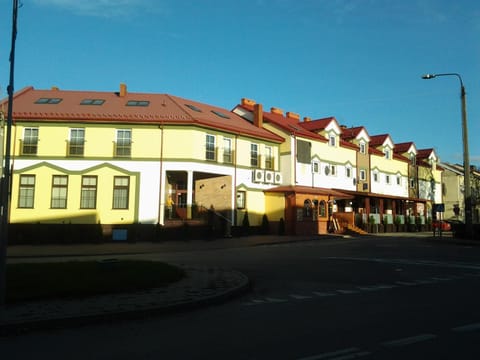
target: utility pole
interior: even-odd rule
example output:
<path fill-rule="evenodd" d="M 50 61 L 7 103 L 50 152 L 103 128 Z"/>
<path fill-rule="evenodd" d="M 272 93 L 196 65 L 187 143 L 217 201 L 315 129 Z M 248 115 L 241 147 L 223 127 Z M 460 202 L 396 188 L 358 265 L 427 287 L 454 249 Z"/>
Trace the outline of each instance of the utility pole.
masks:
<path fill-rule="evenodd" d="M 13 113 L 14 76 L 15 48 L 15 43 L 17 31 L 18 0 L 13 0 L 12 23 L 10 62 L 10 69 L 9 84 L 7 89 L 8 95 L 7 124 L 4 130 L 5 142 L 1 146 L 5 146 L 4 154 L 3 175 L 1 179 L 1 189 L 0 194 L 1 198 L 0 207 L 0 215 L 1 219 L 0 226 L 0 308 L 5 307 L 6 297 L 6 261 L 8 238 L 8 231 L 10 180 L 11 175 L 10 164 L 11 140 L 11 132 Z"/>

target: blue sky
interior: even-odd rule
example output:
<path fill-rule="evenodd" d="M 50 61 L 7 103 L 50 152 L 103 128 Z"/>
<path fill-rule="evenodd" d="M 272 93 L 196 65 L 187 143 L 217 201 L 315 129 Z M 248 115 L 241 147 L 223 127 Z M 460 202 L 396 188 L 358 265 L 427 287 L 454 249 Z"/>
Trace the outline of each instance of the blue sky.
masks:
<path fill-rule="evenodd" d="M 443 162 L 463 163 L 459 80 L 455 77 L 444 77 L 428 80 L 420 79 L 423 73 L 460 73 L 466 86 L 471 163 L 480 166 L 480 158 L 480 2 L 472 0 L 195 0 L 21 0 L 22 6 L 19 10 L 15 76 L 15 90 L 31 85 L 38 89 L 49 88 L 54 85 L 67 90 L 118 91 L 120 82 L 126 82 L 129 91 L 167 93 L 231 109 L 244 97 L 256 100 L 266 108 L 277 107 L 316 119 L 331 116 L 346 126 L 365 126 L 370 135 L 389 133 L 395 143 L 413 141 L 419 149 L 433 147 Z M 0 95 L 4 98 L 8 82 L 12 0 L 0 0 Z"/>

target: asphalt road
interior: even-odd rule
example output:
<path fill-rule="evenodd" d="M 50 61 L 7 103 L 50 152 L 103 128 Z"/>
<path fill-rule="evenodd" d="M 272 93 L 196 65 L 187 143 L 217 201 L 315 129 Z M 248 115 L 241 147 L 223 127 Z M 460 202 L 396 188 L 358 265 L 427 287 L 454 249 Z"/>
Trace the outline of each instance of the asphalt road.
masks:
<path fill-rule="evenodd" d="M 0 339 L 1 358 L 28 359 L 34 358 L 65 359 L 297 359 L 305 360 L 328 359 L 480 359 L 480 247 L 428 242 L 422 239 L 392 238 L 339 239 L 242 248 L 135 256 L 188 265 L 213 265 L 240 270 L 252 279 L 253 287 L 250 293 L 224 304 L 182 313 L 115 323 L 32 333 Z"/>

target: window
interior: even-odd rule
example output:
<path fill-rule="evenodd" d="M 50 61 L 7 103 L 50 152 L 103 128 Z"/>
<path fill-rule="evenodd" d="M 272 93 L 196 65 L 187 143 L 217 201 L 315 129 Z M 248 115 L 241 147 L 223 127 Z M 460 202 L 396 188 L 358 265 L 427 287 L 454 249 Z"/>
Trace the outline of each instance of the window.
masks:
<path fill-rule="evenodd" d="M 396 176 L 396 181 L 397 185 L 401 185 L 401 176 L 399 175 Z"/>
<path fill-rule="evenodd" d="M 24 132 L 22 147 L 22 154 L 37 154 L 38 144 L 38 135 L 39 131 L 38 128 L 26 128 L 25 127 Z"/>
<path fill-rule="evenodd" d="M 335 134 L 330 134 L 329 137 L 329 145 L 335 147 L 336 145 L 336 138 Z"/>
<path fill-rule="evenodd" d="M 20 175 L 20 184 L 19 191 L 18 208 L 33 208 L 34 206 L 35 179 L 35 175 Z"/>
<path fill-rule="evenodd" d="M 274 165 L 273 162 L 272 147 L 268 146 L 266 146 L 265 149 L 265 168 L 268 169 L 273 169 Z"/>
<path fill-rule="evenodd" d="M 81 190 L 80 209 L 96 209 L 97 181 L 97 176 L 82 176 L 82 185 Z"/>
<path fill-rule="evenodd" d="M 232 140 L 229 138 L 224 138 L 223 143 L 224 141 L 223 152 L 223 162 L 226 163 L 232 163 Z"/>
<path fill-rule="evenodd" d="M 385 158 L 387 159 L 391 159 L 391 152 L 389 148 L 387 148 L 384 150 Z"/>
<path fill-rule="evenodd" d="M 131 156 L 131 130 L 129 129 L 120 129 L 122 130 L 117 130 L 117 137 L 116 142 L 115 155 L 121 157 L 127 157 Z"/>
<path fill-rule="evenodd" d="M 320 163 L 317 161 L 313 161 L 312 164 L 312 172 L 314 173 L 318 173 L 320 168 Z"/>
<path fill-rule="evenodd" d="M 416 157 L 414 153 L 410 153 L 410 159 L 411 165 L 416 165 Z"/>
<path fill-rule="evenodd" d="M 365 154 L 366 154 L 366 146 L 365 141 L 364 143 L 363 141 L 359 143 L 360 153 Z"/>
<path fill-rule="evenodd" d="M 206 136 L 206 151 L 205 156 L 206 160 L 210 160 L 215 161 L 216 159 L 215 152 L 216 154 L 215 141 L 215 136 L 208 134 Z"/>
<path fill-rule="evenodd" d="M 326 165 L 324 169 L 325 175 L 330 175 L 335 176 L 337 172 L 336 165 Z"/>
<path fill-rule="evenodd" d="M 410 188 L 415 188 L 415 180 L 412 176 L 412 178 L 410 178 Z"/>
<path fill-rule="evenodd" d="M 373 180 L 374 182 L 378 182 L 379 180 L 378 176 L 378 172 L 374 172 L 373 175 Z"/>
<path fill-rule="evenodd" d="M 138 106 L 145 107 L 149 106 L 150 101 L 140 100 L 129 100 L 128 102 L 127 100 L 126 106 Z"/>
<path fill-rule="evenodd" d="M 304 218 L 308 218 L 312 216 L 312 204 L 311 200 L 307 199 L 304 202 L 303 212 L 303 216 Z"/>
<path fill-rule="evenodd" d="M 51 209 L 65 209 L 67 206 L 67 200 L 68 180 L 68 176 L 62 175 L 53 175 L 52 179 L 51 202 Z"/>
<path fill-rule="evenodd" d="M 230 117 L 226 115 L 221 112 L 213 110 L 211 112 L 218 116 L 219 117 L 226 119 L 230 119 Z"/>
<path fill-rule="evenodd" d="M 236 197 L 236 201 L 237 209 L 245 209 L 246 205 L 246 192 L 244 191 L 237 191 Z"/>
<path fill-rule="evenodd" d="M 323 199 L 321 202 L 320 200 L 319 207 L 319 216 L 322 217 L 326 217 L 326 203 Z"/>
<path fill-rule="evenodd" d="M 390 175 L 386 175 L 385 178 L 385 180 L 386 184 L 390 184 Z"/>
<path fill-rule="evenodd" d="M 80 105 L 102 105 L 105 101 L 106 100 L 100 99 L 85 99 L 80 102 Z"/>
<path fill-rule="evenodd" d="M 35 100 L 35 104 L 57 104 L 61 102 L 63 100 L 60 98 L 39 98 L 36 102 Z"/>
<path fill-rule="evenodd" d="M 202 110 L 196 106 L 191 104 L 186 104 L 184 105 L 194 111 L 198 112 L 202 112 Z"/>
<path fill-rule="evenodd" d="M 129 195 L 129 177 L 121 176 L 115 176 L 114 179 L 113 202 L 113 209 L 128 209 Z"/>
<path fill-rule="evenodd" d="M 366 179 L 366 170 L 362 169 L 361 168 L 359 175 L 360 173 L 360 179 L 361 181 L 365 181 Z"/>
<path fill-rule="evenodd" d="M 257 167 L 259 166 L 258 155 L 258 144 L 251 144 L 250 157 L 250 165 L 253 167 Z"/>
<path fill-rule="evenodd" d="M 84 152 L 85 133 L 85 129 L 70 129 L 70 136 L 69 147 L 68 151 L 70 156 L 83 156 Z"/>
<path fill-rule="evenodd" d="M 347 166 L 346 169 L 346 177 L 349 178 L 352 176 L 352 168 L 349 166 Z"/>

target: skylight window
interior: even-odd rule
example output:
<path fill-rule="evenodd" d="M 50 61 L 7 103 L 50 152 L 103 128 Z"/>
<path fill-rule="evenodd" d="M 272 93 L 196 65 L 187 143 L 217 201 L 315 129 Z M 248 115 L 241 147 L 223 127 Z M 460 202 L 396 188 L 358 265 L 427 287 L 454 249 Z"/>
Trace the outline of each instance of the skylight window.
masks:
<path fill-rule="evenodd" d="M 34 102 L 37 104 L 57 104 L 61 102 L 63 100 L 60 98 L 40 98 L 36 101 Z"/>
<path fill-rule="evenodd" d="M 80 105 L 102 105 L 105 101 L 106 100 L 100 99 L 85 99 L 81 101 Z"/>
<path fill-rule="evenodd" d="M 220 112 L 213 110 L 211 112 L 218 116 L 222 118 L 229 119 L 230 117 Z"/>
<path fill-rule="evenodd" d="M 192 110 L 198 112 L 202 112 L 202 110 L 194 105 L 190 104 L 185 104 L 185 106 L 186 106 Z"/>
<path fill-rule="evenodd" d="M 144 107 L 149 106 L 150 101 L 140 100 L 129 100 L 126 104 L 126 106 L 142 106 Z"/>

